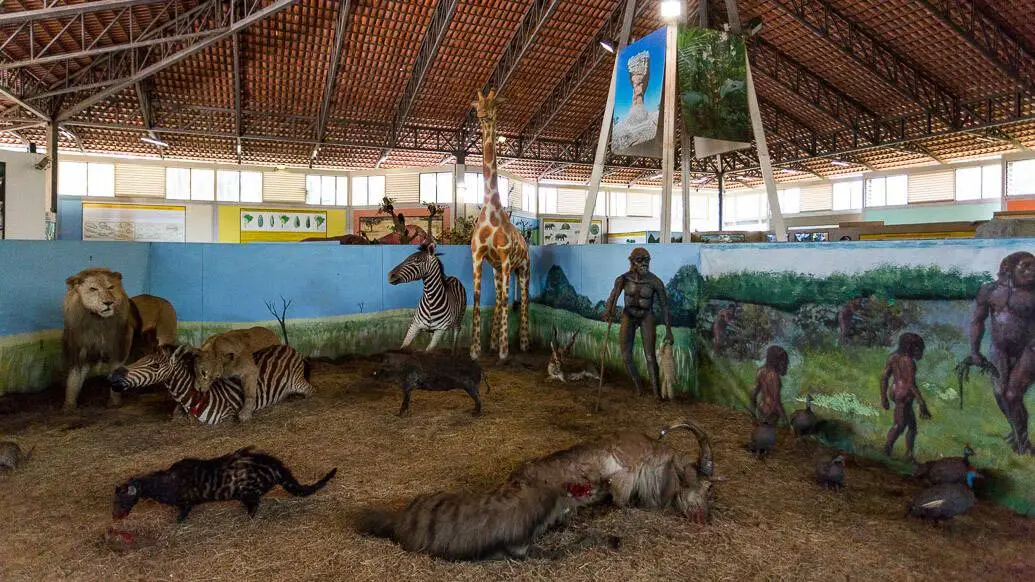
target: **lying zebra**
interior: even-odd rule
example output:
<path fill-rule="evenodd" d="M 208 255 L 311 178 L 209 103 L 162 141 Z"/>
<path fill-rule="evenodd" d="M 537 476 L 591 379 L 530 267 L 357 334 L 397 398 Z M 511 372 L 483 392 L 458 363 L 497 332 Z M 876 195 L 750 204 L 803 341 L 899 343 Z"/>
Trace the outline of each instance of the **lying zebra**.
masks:
<path fill-rule="evenodd" d="M 419 280 L 423 280 L 423 291 L 401 348 L 406 348 L 415 338 L 420 331 L 432 331 L 432 336 L 426 350 L 429 351 L 435 347 L 448 330 L 453 329 L 453 352 L 455 353 L 464 315 L 467 300 L 465 287 L 459 279 L 445 274 L 434 243 L 423 243 L 417 251 L 411 254 L 389 272 L 388 282 L 393 285 Z"/>
<path fill-rule="evenodd" d="M 196 356 L 196 350 L 190 345 L 164 345 L 153 353 L 113 372 L 109 378 L 114 390 L 119 392 L 163 383 L 178 404 L 174 415 L 185 413 L 203 423 L 212 424 L 235 418 L 243 402 L 243 392 L 240 379 L 234 378 L 222 378 L 213 383 L 209 392 L 197 391 L 193 362 Z M 311 395 L 313 386 L 309 383 L 310 367 L 307 360 L 290 346 L 276 345 L 256 351 L 254 357 L 258 370 L 258 387 L 255 406 L 256 411 L 279 403 L 291 394 Z"/>

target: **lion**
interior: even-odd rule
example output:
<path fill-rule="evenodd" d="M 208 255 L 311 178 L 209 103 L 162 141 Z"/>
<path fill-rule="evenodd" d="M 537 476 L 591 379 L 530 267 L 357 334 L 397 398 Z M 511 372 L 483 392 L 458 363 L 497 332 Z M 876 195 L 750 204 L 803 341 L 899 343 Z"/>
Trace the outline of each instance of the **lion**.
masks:
<path fill-rule="evenodd" d="M 175 309 L 166 299 L 150 295 L 138 295 L 130 299 L 123 288 L 121 273 L 101 267 L 86 269 L 66 279 L 67 288 L 63 304 L 64 323 L 62 345 L 67 372 L 64 409 L 75 410 L 78 396 L 89 371 L 99 364 L 104 365 L 106 373 L 123 365 L 133 357 L 147 353 L 153 346 L 144 345 L 143 332 L 153 330 L 154 341 L 159 345 L 175 344 L 177 323 Z M 121 394 L 111 391 L 110 396 L 112 405 L 118 406 L 121 402 Z"/>
<path fill-rule="evenodd" d="M 258 368 L 253 358 L 253 353 L 267 347 L 280 344 L 280 340 L 275 333 L 264 327 L 257 326 L 246 329 L 234 330 L 214 335 L 206 339 L 197 353 L 194 366 L 197 380 L 197 389 L 202 392 L 208 392 L 217 379 L 235 377 L 240 378 L 244 397 L 241 408 L 238 412 L 238 419 L 243 422 L 249 420 L 256 405 L 256 396 L 258 388 Z"/>

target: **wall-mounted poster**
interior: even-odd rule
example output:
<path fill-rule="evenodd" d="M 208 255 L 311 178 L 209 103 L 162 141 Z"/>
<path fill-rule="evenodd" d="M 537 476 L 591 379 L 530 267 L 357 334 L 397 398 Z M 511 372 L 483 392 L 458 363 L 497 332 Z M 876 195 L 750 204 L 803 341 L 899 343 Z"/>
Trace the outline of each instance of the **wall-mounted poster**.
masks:
<path fill-rule="evenodd" d="M 614 154 L 658 158 L 662 157 L 663 138 L 660 121 L 663 117 L 662 110 L 662 88 L 664 83 L 666 34 L 664 26 L 628 46 L 619 52 L 611 144 Z"/>
<path fill-rule="evenodd" d="M 241 243 L 252 242 L 296 242 L 309 237 L 325 235 L 327 231 L 327 211 L 299 211 L 292 209 L 258 208 L 240 208 L 240 239 Z"/>
<path fill-rule="evenodd" d="M 556 218 L 542 217 L 542 245 L 560 245 L 577 244 L 581 228 L 581 218 Z M 591 223 L 588 243 L 595 244 L 601 242 L 604 232 L 603 221 L 594 219 Z"/>
<path fill-rule="evenodd" d="M 539 222 L 538 218 L 522 215 L 515 212 L 510 215 L 510 221 L 524 237 L 527 244 L 532 245 L 540 245 L 539 228 Z"/>
<path fill-rule="evenodd" d="M 186 206 L 146 205 L 82 202 L 82 226 L 83 240 L 129 241 L 154 242 L 185 242 L 186 234 Z"/>
<path fill-rule="evenodd" d="M 680 25 L 677 36 L 678 90 L 686 134 L 694 137 L 695 155 L 698 159 L 749 147 L 753 136 L 748 101 L 745 41 L 743 37 L 723 31 Z"/>
<path fill-rule="evenodd" d="M 635 232 L 627 232 L 613 233 L 609 232 L 607 235 L 607 242 L 610 244 L 645 244 L 647 241 L 647 231 L 639 231 Z"/>

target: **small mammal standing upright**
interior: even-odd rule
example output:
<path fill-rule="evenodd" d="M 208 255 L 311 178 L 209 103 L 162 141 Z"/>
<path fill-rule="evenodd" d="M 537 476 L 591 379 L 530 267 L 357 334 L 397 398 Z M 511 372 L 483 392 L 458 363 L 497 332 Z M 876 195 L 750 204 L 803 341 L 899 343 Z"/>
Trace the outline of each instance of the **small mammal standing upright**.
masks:
<path fill-rule="evenodd" d="M 482 405 L 479 394 L 479 385 L 484 380 L 481 368 L 477 362 L 463 358 L 454 358 L 449 355 L 430 352 L 415 352 L 404 350 L 386 351 L 382 365 L 373 373 L 377 377 L 386 377 L 396 379 L 400 381 L 404 396 L 401 407 L 397 415 L 402 416 L 408 411 L 413 390 L 445 391 L 461 388 L 474 400 L 475 404 L 472 414 L 478 417 L 481 413 Z M 487 392 L 491 389 L 486 379 Z"/>
<path fill-rule="evenodd" d="M 254 517 L 263 495 L 278 485 L 294 496 L 308 496 L 323 488 L 336 474 L 336 467 L 317 482 L 308 486 L 299 484 L 289 470 L 279 459 L 248 446 L 224 456 L 207 460 L 186 458 L 173 464 L 170 468 L 131 478 L 115 488 L 113 519 L 125 518 L 141 498 L 152 499 L 161 503 L 175 506 L 179 509 L 178 522 L 184 521 L 194 506 L 203 503 L 216 501 L 239 500 L 246 508 L 250 517 Z"/>
<path fill-rule="evenodd" d="M 25 461 L 30 459 L 34 450 L 32 449 L 23 454 L 18 444 L 12 441 L 0 441 L 0 468 L 4 468 L 15 469 Z"/>

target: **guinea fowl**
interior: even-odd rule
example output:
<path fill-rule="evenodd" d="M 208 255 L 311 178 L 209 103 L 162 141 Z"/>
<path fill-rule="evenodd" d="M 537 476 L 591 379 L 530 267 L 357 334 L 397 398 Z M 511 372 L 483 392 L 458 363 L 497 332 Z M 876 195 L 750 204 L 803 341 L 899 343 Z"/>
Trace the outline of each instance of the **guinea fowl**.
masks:
<path fill-rule="evenodd" d="M 936 522 L 950 519 L 969 510 L 975 504 L 975 496 L 972 490 L 974 478 L 978 475 L 972 470 L 967 472 L 965 483 L 943 483 L 932 486 L 918 493 L 907 506 L 907 514 L 914 517 L 931 520 Z"/>
<path fill-rule="evenodd" d="M 766 457 L 771 449 L 775 448 L 776 440 L 776 431 L 773 419 L 767 417 L 759 422 L 752 434 L 751 441 L 744 447 L 757 458 L 762 459 Z"/>
<path fill-rule="evenodd" d="M 796 436 L 801 436 L 811 434 L 817 426 L 818 418 L 812 410 L 811 405 L 813 400 L 810 393 L 806 397 L 806 405 L 805 409 L 800 409 L 793 412 L 790 417 L 790 423 Z"/>
<path fill-rule="evenodd" d="M 969 463 L 969 458 L 976 454 L 969 444 L 964 446 L 963 457 L 951 457 L 925 462 L 918 465 L 912 476 L 915 479 L 921 480 L 931 484 L 956 483 L 962 483 L 966 481 L 968 473 L 973 470 L 973 466 Z"/>
<path fill-rule="evenodd" d="M 845 459 L 842 454 L 838 454 L 831 459 L 821 462 L 816 466 L 815 473 L 817 483 L 825 487 L 830 487 L 839 488 L 844 486 L 845 468 Z"/>

